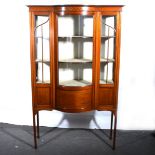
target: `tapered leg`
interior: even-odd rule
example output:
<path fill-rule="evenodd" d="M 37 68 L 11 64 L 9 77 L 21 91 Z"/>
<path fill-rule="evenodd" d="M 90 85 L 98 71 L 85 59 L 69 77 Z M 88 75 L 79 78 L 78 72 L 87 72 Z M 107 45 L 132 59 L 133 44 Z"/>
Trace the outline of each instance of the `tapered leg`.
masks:
<path fill-rule="evenodd" d="M 115 114 L 115 118 L 114 127 L 113 140 L 113 149 L 115 149 L 116 143 L 116 133 L 117 121 L 117 114 Z"/>
<path fill-rule="evenodd" d="M 113 124 L 113 112 L 111 110 L 111 119 L 110 132 L 110 139 L 112 139 L 112 134 L 113 128 L 112 130 Z"/>
<path fill-rule="evenodd" d="M 37 138 L 40 138 L 39 129 L 39 112 L 37 112 Z"/>
<path fill-rule="evenodd" d="M 37 144 L 36 133 L 36 125 L 35 114 L 33 112 L 33 126 L 34 138 L 34 148 L 36 149 L 37 148 Z"/>

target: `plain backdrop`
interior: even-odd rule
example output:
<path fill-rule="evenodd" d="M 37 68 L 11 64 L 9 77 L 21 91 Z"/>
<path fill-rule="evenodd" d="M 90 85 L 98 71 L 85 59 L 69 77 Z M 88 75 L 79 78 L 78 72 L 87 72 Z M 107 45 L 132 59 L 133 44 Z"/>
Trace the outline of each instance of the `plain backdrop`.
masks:
<path fill-rule="evenodd" d="M 120 76 L 118 108 L 118 129 L 155 129 L 155 17 L 154 0 L 145 0 L 141 1 L 129 0 L 123 8 L 122 15 L 121 51 Z M 30 57 L 29 22 L 29 16 L 28 9 L 25 1 L 18 0 L 14 1 L 10 0 L 1 1 L 0 10 L 0 122 L 24 125 L 32 125 L 32 113 L 31 90 Z M 40 112 L 40 125 L 45 126 L 53 126 L 69 128 L 69 127 L 92 128 L 109 128 L 110 118 L 110 112 L 99 112 L 95 111 L 77 114 L 70 114 L 59 112 L 55 110 L 51 112 L 45 111 Z M 110 0 L 110 5 L 117 2 Z M 102 3 L 105 1 L 101 0 L 96 3 Z M 79 3 L 86 2 L 88 1 L 79 1 Z M 73 3 L 76 1 L 67 1 Z"/>

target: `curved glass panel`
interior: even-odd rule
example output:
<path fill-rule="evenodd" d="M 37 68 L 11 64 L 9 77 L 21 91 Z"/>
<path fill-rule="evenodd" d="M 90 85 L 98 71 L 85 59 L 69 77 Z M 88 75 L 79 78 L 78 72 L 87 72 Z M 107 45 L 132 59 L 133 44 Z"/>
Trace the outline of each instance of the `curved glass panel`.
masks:
<path fill-rule="evenodd" d="M 116 32 L 115 27 L 115 16 L 102 16 L 101 33 L 101 43 L 100 60 L 100 84 L 113 84 L 114 82 L 114 76 L 113 71 L 114 73 L 115 54 L 114 48 L 115 44 L 115 36 Z"/>
<path fill-rule="evenodd" d="M 66 16 L 58 16 L 58 58 L 59 76 L 58 81 L 60 86 L 79 86 L 83 87 L 84 86 L 91 85 L 92 83 L 92 63 L 93 43 L 93 16 L 70 15 L 64 15 Z"/>

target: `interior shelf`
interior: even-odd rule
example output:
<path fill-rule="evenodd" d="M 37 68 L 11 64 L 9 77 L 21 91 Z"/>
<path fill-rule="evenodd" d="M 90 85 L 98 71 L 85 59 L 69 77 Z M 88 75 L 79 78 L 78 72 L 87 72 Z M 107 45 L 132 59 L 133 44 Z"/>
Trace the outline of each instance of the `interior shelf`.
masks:
<path fill-rule="evenodd" d="M 93 84 L 91 82 L 83 80 L 70 80 L 68 81 L 60 82 L 59 85 L 64 86 L 78 86 L 82 87 L 87 86 Z"/>
<path fill-rule="evenodd" d="M 101 36 L 102 39 L 106 39 L 115 38 L 115 36 Z"/>
<path fill-rule="evenodd" d="M 50 63 L 50 60 L 43 60 L 43 61 L 40 59 L 36 59 L 35 62 L 39 62 L 46 63 Z"/>
<path fill-rule="evenodd" d="M 37 83 L 40 84 L 38 83 L 45 84 L 49 84 L 50 82 L 50 80 L 45 80 L 43 81 L 39 80 L 35 83 Z"/>
<path fill-rule="evenodd" d="M 108 81 L 104 80 L 100 80 L 100 84 L 113 84 L 114 83 L 113 80 L 106 80 Z"/>
<path fill-rule="evenodd" d="M 59 60 L 59 63 L 91 63 L 93 61 L 89 59 L 66 59 L 64 60 Z"/>
<path fill-rule="evenodd" d="M 86 36 L 78 35 L 74 35 L 72 36 L 58 36 L 58 38 L 93 38 L 93 36 Z M 115 36 L 101 36 L 101 38 L 105 38 L 106 39 L 111 38 L 115 38 Z"/>
<path fill-rule="evenodd" d="M 35 38 L 46 39 L 44 40 L 49 40 L 49 37 L 36 36 L 35 37 Z"/>
<path fill-rule="evenodd" d="M 114 62 L 115 60 L 111 58 L 106 59 L 108 58 L 102 58 L 101 57 L 100 62 Z"/>
<path fill-rule="evenodd" d="M 79 35 L 76 35 L 72 36 L 58 36 L 58 38 L 81 38 L 79 39 L 84 38 L 93 38 L 93 36 L 85 36 Z"/>

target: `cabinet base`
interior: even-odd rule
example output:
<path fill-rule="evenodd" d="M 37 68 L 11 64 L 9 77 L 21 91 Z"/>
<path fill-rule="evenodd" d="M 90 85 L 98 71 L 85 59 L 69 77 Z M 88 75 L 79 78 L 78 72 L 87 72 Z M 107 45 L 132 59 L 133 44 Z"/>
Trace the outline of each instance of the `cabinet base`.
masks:
<path fill-rule="evenodd" d="M 110 130 L 109 139 L 112 140 L 112 149 L 115 150 L 116 146 L 116 132 L 117 128 L 116 130 L 117 126 L 117 114 L 111 111 L 111 117 Z M 34 140 L 34 148 L 37 149 L 37 138 L 40 138 L 39 129 L 39 111 L 35 113 L 33 113 L 33 124 Z M 114 121 L 114 126 L 113 123 L 113 119 Z M 112 118 L 116 117 L 115 118 L 115 119 Z"/>

